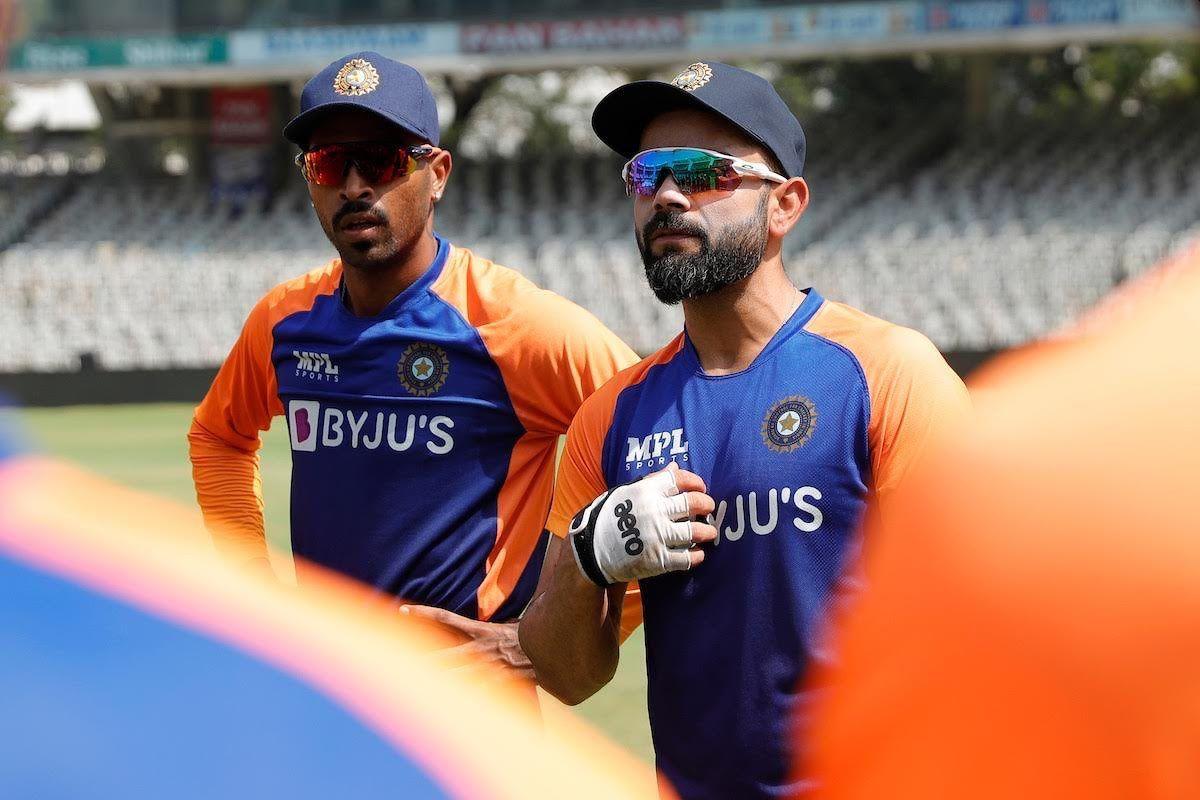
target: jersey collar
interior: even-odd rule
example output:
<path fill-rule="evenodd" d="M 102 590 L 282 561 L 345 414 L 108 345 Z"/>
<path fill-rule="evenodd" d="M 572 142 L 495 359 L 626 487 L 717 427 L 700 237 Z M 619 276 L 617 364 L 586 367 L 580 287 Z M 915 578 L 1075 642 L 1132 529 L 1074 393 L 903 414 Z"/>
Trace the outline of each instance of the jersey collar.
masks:
<path fill-rule="evenodd" d="M 802 290 L 805 294 L 804 299 L 792 314 L 775 333 L 764 348 L 744 370 L 724 375 L 710 375 L 704 371 L 694 345 L 685 327 L 682 356 L 697 375 L 712 380 L 721 380 L 742 375 L 756 368 L 761 364 L 769 361 L 774 352 L 797 332 L 803 328 L 824 302 L 824 298 L 812 286 Z"/>
<path fill-rule="evenodd" d="M 344 277 L 339 281 L 337 293 L 339 309 L 348 316 L 361 321 L 375 321 L 392 318 L 409 302 L 414 298 L 424 295 L 440 275 L 448 259 L 451 247 L 450 243 L 439 235 L 434 233 L 437 249 L 434 259 L 420 277 L 396 296 L 379 314 L 371 317 L 358 317 L 351 312 L 346 301 Z"/>

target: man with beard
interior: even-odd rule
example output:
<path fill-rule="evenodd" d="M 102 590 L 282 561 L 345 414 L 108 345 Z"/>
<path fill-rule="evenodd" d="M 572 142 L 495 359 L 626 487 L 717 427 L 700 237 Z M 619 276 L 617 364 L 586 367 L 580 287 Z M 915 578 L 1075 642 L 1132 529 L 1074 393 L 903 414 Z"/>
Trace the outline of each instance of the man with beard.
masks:
<path fill-rule="evenodd" d="M 257 457 L 261 432 L 279 415 L 286 415 L 292 453 L 291 540 L 302 582 L 304 559 L 337 571 L 411 604 L 401 609 L 443 623 L 461 635 L 461 652 L 497 662 L 518 676 L 533 676 L 517 642 L 515 621 L 530 599 L 542 562 L 557 443 L 585 397 L 636 357 L 587 312 L 433 233 L 433 210 L 446 188 L 452 165 L 450 153 L 438 147 L 439 128 L 434 98 L 418 71 L 374 53 L 363 51 L 333 62 L 303 88 L 300 114 L 285 127 L 284 136 L 304 150 L 298 158 L 319 222 L 340 256 L 321 268 L 272 289 L 255 307 L 196 415 L 188 435 L 198 500 L 218 545 L 235 559 L 268 568 Z"/>
<path fill-rule="evenodd" d="M 808 705 L 800 686 L 809 660 L 822 657 L 822 623 L 856 546 L 856 531 L 871 496 L 886 497 L 926 448 L 970 408 L 965 388 L 927 338 L 792 285 L 780 256 L 784 237 L 801 218 L 810 197 L 802 176 L 806 141 L 798 121 L 766 80 L 727 65 L 695 63 L 670 83 L 645 80 L 620 87 L 601 101 L 592 119 L 599 138 L 630 160 L 622 172 L 634 204 L 635 231 L 651 288 L 663 303 L 683 303 L 686 330 L 665 348 L 615 377 L 585 402 L 569 431 L 548 527 L 555 535 L 534 600 L 521 623 L 520 638 L 543 687 L 570 704 L 580 702 L 608 681 L 616 668 L 621 634 L 633 628 L 644 610 L 651 727 L 660 771 L 683 797 L 768 797 L 788 791 L 793 717 Z"/>

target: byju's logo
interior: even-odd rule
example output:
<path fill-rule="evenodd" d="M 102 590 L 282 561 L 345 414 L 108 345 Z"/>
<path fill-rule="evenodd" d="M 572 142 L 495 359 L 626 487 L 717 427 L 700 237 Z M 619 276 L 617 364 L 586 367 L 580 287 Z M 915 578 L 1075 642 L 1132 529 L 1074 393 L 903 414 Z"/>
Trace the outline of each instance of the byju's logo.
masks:
<path fill-rule="evenodd" d="M 317 442 L 317 427 L 319 423 L 319 414 L 320 406 L 318 401 L 291 400 L 289 404 L 289 423 L 292 449 L 296 451 L 315 451 Z"/>
<path fill-rule="evenodd" d="M 296 377 L 305 377 L 311 380 L 339 382 L 339 368 L 334 364 L 327 353 L 301 351 L 293 351 L 293 356 L 297 359 L 296 372 Z"/>
<path fill-rule="evenodd" d="M 775 532 L 783 520 L 789 521 L 796 530 L 805 533 L 817 532 L 824 524 L 824 512 L 815 502 L 823 499 L 823 493 L 813 486 L 802 486 L 795 489 L 788 487 L 778 489 L 772 488 L 764 493 L 752 491 L 747 494 L 739 494 L 730 500 L 720 500 L 714 515 L 714 525 L 718 531 L 718 545 L 722 539 L 733 542 L 741 539 L 746 532 L 752 532 L 758 535 L 765 535 Z"/>
<path fill-rule="evenodd" d="M 632 437 L 627 438 L 628 447 L 626 461 L 626 471 L 647 466 L 664 466 L 670 461 L 688 462 L 689 445 L 682 428 L 677 428 L 670 431 L 656 432 L 642 438 Z"/>
<path fill-rule="evenodd" d="M 288 407 L 288 416 L 291 444 L 293 451 L 313 452 L 320 448 L 342 448 L 374 450 L 382 447 L 397 452 L 404 452 L 415 446 L 423 446 L 423 450 L 435 456 L 445 455 L 451 452 L 455 443 L 452 431 L 455 426 L 453 419 L 442 415 L 412 414 L 403 415 L 393 412 L 341 409 L 312 400 L 290 400 Z"/>

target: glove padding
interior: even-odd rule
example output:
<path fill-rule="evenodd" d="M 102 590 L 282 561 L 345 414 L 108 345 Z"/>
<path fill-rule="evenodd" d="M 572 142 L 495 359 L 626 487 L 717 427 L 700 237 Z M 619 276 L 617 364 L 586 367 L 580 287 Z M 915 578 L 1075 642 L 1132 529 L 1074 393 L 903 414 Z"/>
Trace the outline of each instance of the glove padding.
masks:
<path fill-rule="evenodd" d="M 692 543 L 687 494 L 679 492 L 673 470 L 664 470 L 632 483 L 615 488 L 595 499 L 575 516 L 569 529 L 576 561 L 584 575 L 602 587 L 688 569 L 691 562 L 688 551 Z"/>

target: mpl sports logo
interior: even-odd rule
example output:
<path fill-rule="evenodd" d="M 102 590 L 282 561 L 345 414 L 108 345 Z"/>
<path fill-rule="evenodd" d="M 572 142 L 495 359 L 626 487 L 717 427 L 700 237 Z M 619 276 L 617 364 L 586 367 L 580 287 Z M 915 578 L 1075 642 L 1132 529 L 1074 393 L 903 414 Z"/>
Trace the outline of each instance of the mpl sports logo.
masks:
<path fill-rule="evenodd" d="M 669 431 L 656 432 L 642 438 L 634 437 L 627 437 L 627 455 L 625 461 L 625 467 L 628 472 L 646 466 L 665 466 L 669 461 L 685 462 L 689 460 L 689 445 L 682 428 L 676 428 Z"/>
<path fill-rule="evenodd" d="M 455 443 L 452 433 L 455 421 L 444 415 L 404 414 L 393 412 L 340 409 L 314 400 L 291 400 L 288 406 L 289 429 L 292 449 L 299 452 L 314 452 L 320 448 L 342 448 L 374 450 L 384 447 L 396 452 L 404 452 L 420 445 L 430 454 L 440 456 L 451 452 Z"/>
<path fill-rule="evenodd" d="M 321 381 L 340 382 L 339 367 L 334 364 L 328 353 L 301 351 L 293 351 L 293 355 L 297 360 L 295 373 L 296 377 L 304 377 L 312 380 Z"/>

